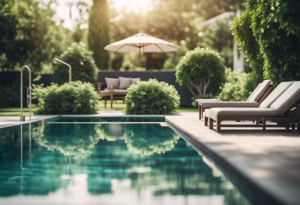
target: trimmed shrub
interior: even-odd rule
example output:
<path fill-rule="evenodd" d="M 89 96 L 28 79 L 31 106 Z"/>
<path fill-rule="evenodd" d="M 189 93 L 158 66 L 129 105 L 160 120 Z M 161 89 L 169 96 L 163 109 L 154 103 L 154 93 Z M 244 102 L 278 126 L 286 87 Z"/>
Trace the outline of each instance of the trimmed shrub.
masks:
<path fill-rule="evenodd" d="M 179 96 L 177 91 L 174 86 L 168 84 L 164 82 L 159 82 L 155 79 L 151 79 L 148 81 L 139 81 L 136 85 L 132 85 L 128 88 L 128 92 L 125 99 L 126 107 L 126 114 L 165 114 L 169 113 L 174 112 L 177 107 L 179 107 L 180 96 Z"/>
<path fill-rule="evenodd" d="M 249 86 L 247 86 L 248 82 L 252 79 L 251 78 L 250 74 L 239 72 L 241 71 L 233 71 L 233 73 L 230 69 L 226 69 L 226 77 L 227 81 L 224 85 L 221 92 L 218 97 L 218 98 L 223 100 L 226 101 L 246 101 L 247 99 L 250 95 L 253 90 L 249 90 Z"/>
<path fill-rule="evenodd" d="M 207 92 L 212 92 L 210 91 L 216 92 L 219 88 L 221 84 L 225 81 L 224 75 L 225 69 L 220 56 L 216 51 L 200 48 L 195 48 L 194 50 L 187 52 L 180 62 L 176 68 L 176 81 L 181 85 L 186 84 L 191 93 L 192 93 L 195 98 L 197 94 L 201 96 L 205 96 Z M 211 89 L 208 88 L 211 87 Z"/>
<path fill-rule="evenodd" d="M 89 83 L 83 83 L 80 81 L 74 81 L 76 82 L 66 83 L 60 86 L 56 84 L 52 84 L 52 85 L 45 88 L 38 86 L 34 86 L 33 93 L 33 97 L 38 100 L 38 106 L 39 108 L 37 112 L 39 114 L 96 114 L 98 107 L 98 99 L 99 97 L 93 85 Z"/>
<path fill-rule="evenodd" d="M 81 43 L 74 43 L 61 55 L 59 59 L 71 65 L 72 69 L 72 81 L 76 81 L 79 80 L 83 82 L 89 82 L 93 84 L 94 85 L 96 85 L 97 75 L 97 69 L 96 65 L 92 56 L 92 52 L 86 50 L 84 43 L 80 42 Z M 54 71 L 53 78 L 53 82 L 58 84 L 60 85 L 64 83 L 69 82 L 69 68 L 65 65 L 61 63 L 56 63 L 56 68 Z"/>

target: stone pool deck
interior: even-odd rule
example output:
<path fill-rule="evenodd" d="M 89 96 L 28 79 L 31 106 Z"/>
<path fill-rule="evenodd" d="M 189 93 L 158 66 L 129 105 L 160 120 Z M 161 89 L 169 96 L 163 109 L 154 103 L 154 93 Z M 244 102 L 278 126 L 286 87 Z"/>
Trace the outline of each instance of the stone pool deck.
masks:
<path fill-rule="evenodd" d="M 259 127 L 231 127 L 232 123 L 237 124 L 237 122 L 228 122 L 228 127 L 224 127 L 220 133 L 215 132 L 215 128 L 212 130 L 204 126 L 204 121 L 198 119 L 198 113 L 180 113 L 180 115 L 174 116 L 166 116 L 166 121 L 177 129 L 191 137 L 192 142 L 196 148 L 200 148 L 207 151 L 205 155 L 213 160 L 226 162 L 239 172 L 236 174 L 251 181 L 253 190 L 257 188 L 263 190 L 268 195 L 275 200 L 274 204 L 300 204 L 300 133 L 291 130 L 289 131 L 283 128 L 271 127 L 264 131 Z M 240 182 L 236 182 L 242 187 L 247 185 Z M 252 190 L 252 195 L 259 193 L 259 191 Z M 270 203 L 259 203 L 262 204 L 272 204 Z"/>

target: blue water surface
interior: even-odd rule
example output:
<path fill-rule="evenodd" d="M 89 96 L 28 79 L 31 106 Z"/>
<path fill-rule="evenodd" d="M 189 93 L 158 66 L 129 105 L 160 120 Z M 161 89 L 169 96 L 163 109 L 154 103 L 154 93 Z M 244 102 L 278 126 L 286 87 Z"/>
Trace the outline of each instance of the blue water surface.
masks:
<path fill-rule="evenodd" d="M 168 127 L 157 122 L 144 124 L 124 123 L 100 124 L 103 120 L 71 118 L 66 119 L 59 118 L 0 130 L 0 204 L 128 204 L 163 204 L 170 205 L 181 204 L 246 205 L 250 204 L 223 174 L 215 168 L 208 166 L 203 158 L 177 134 Z M 138 120 L 132 120 L 128 122 L 137 122 Z M 86 124 L 77 122 L 91 122 Z"/>

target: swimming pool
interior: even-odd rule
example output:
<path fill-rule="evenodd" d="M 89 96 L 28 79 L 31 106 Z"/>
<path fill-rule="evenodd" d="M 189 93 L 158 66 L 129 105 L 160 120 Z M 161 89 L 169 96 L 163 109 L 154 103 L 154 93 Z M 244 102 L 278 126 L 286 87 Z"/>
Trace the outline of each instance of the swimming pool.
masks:
<path fill-rule="evenodd" d="M 246 205 L 250 204 L 232 184 L 218 169 L 211 167 L 205 158 L 201 156 L 177 134 L 165 124 L 163 117 L 143 118 L 120 117 L 110 118 L 86 118 L 62 117 L 0 130 L 0 204 L 131 204 L 215 204 Z"/>

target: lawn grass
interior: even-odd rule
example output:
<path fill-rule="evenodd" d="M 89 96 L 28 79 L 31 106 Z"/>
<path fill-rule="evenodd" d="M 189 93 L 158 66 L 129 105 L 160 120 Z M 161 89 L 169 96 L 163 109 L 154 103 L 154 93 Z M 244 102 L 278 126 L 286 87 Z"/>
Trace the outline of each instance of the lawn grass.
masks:
<path fill-rule="evenodd" d="M 104 108 L 104 100 L 100 100 L 99 103 L 99 110 L 111 110 L 116 110 L 124 112 L 125 110 L 126 105 L 125 104 L 124 105 L 122 100 L 115 100 L 113 103 L 113 108 L 111 109 L 110 106 L 110 102 L 108 99 L 106 108 Z M 9 107 L 7 108 L 0 108 L 0 116 L 4 117 L 5 116 L 20 116 L 20 108 Z M 180 107 L 182 108 L 177 108 L 175 112 L 198 112 L 198 109 L 193 107 Z M 26 107 L 24 108 L 23 109 L 23 115 L 25 116 L 29 116 L 29 109 L 30 108 Z M 32 110 L 33 115 L 37 110 L 38 109 L 37 107 L 33 107 Z"/>

